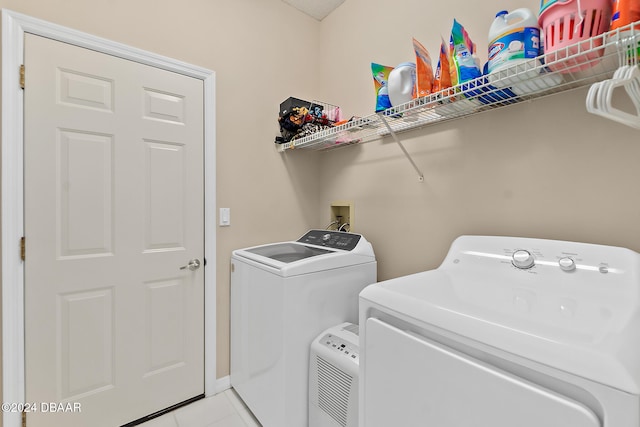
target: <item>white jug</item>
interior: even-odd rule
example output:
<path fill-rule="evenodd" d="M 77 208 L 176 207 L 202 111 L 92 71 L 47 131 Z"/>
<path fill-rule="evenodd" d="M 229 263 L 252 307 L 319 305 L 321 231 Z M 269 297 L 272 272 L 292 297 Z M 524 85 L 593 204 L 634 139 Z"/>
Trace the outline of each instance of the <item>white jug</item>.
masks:
<path fill-rule="evenodd" d="M 488 69 L 489 73 L 511 66 L 519 62 L 523 62 L 540 55 L 540 31 L 536 15 L 530 9 L 520 8 L 511 12 L 503 11 L 498 13 L 490 28 L 488 39 L 489 43 L 488 60 Z"/>
<path fill-rule="evenodd" d="M 400 64 L 391 71 L 388 78 L 388 85 L 387 83 L 389 98 L 392 106 L 397 106 L 410 101 L 416 97 L 416 91 L 415 87 L 416 83 L 416 63 L 405 62 Z"/>

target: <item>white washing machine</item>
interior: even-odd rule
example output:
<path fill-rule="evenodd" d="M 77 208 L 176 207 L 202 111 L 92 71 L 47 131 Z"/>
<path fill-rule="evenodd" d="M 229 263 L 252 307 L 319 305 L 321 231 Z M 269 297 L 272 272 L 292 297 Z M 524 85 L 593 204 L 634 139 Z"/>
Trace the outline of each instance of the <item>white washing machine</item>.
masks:
<path fill-rule="evenodd" d="M 463 236 L 455 241 L 442 265 L 434 270 L 382 282 L 366 288 L 360 295 L 360 427 L 416 426 L 466 427 L 640 427 L 640 255 L 627 249 L 586 244 L 523 238 Z"/>
<path fill-rule="evenodd" d="M 366 286 L 376 282 L 377 266 L 372 246 L 363 236 L 357 234 L 322 230 L 311 230 L 296 241 L 275 243 L 234 251 L 232 255 L 231 296 L 231 384 L 264 427 L 302 427 L 308 424 L 308 388 L 309 350 L 312 340 L 325 329 L 344 322 L 358 323 L 358 294 Z"/>

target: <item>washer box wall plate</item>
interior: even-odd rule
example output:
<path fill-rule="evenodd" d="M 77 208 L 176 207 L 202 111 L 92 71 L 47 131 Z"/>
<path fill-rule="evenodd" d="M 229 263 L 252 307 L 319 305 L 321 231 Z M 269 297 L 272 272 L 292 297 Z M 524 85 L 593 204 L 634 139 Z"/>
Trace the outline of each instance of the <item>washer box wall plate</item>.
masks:
<path fill-rule="evenodd" d="M 350 201 L 333 201 L 330 206 L 330 223 L 334 223 L 332 222 L 337 221 L 339 222 L 333 227 L 338 230 L 343 224 L 349 224 L 346 230 L 351 232 L 355 230 L 354 223 L 354 203 Z"/>

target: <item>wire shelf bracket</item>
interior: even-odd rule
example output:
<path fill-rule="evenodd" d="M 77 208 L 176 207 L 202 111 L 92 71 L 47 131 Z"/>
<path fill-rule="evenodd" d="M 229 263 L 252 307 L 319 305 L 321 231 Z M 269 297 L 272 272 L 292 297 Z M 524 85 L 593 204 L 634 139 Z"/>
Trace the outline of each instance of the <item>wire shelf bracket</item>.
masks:
<path fill-rule="evenodd" d="M 389 133 L 393 139 L 398 145 L 415 170 L 417 173 L 419 182 L 424 182 L 424 175 L 418 167 L 398 137 L 396 133 L 391 127 L 383 114 L 378 114 L 381 120 L 387 129 Z"/>

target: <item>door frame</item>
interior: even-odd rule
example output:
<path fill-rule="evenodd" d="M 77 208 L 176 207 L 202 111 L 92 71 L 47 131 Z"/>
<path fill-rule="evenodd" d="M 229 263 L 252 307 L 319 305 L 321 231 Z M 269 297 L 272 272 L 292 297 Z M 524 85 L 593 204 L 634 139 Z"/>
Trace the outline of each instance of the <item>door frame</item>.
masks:
<path fill-rule="evenodd" d="M 2 8 L 2 142 L 1 176 L 2 286 L 2 402 L 21 403 L 25 401 L 25 383 L 24 264 L 20 257 L 19 243 L 24 233 L 24 184 L 23 180 L 24 108 L 23 91 L 20 87 L 20 65 L 24 63 L 24 35 L 28 33 L 96 51 L 202 80 L 204 88 L 204 108 L 205 252 L 209 274 L 205 274 L 205 365 L 204 369 L 205 394 L 210 397 L 224 387 L 216 384 L 216 201 L 215 72 L 210 70 L 125 45 Z M 21 427 L 21 413 L 3 412 L 4 427 Z"/>

